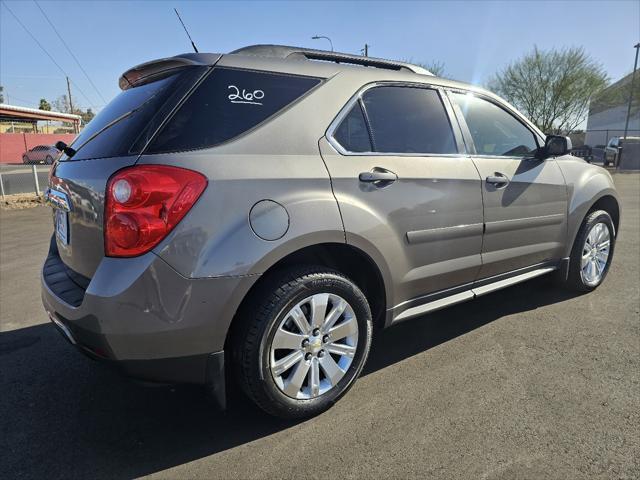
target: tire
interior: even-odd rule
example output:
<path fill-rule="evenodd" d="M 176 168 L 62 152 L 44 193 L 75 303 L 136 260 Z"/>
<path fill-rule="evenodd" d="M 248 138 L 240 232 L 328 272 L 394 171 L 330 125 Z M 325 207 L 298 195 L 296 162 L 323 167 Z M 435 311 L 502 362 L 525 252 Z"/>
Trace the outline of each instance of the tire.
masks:
<path fill-rule="evenodd" d="M 361 372 L 368 355 L 372 338 L 372 320 L 370 308 L 365 296 L 351 280 L 336 271 L 320 266 L 291 268 L 263 281 L 263 288 L 241 311 L 240 325 L 233 337 L 233 365 L 241 387 L 248 397 L 268 414 L 288 419 L 299 419 L 314 416 L 328 409 L 349 390 Z M 329 312 L 346 302 L 344 312 L 335 316 L 335 326 L 317 334 L 311 325 L 313 304 L 311 298 L 320 306 L 327 297 L 325 315 L 316 317 L 324 320 L 332 318 Z M 272 350 L 276 343 L 280 345 L 284 335 L 299 347 Z M 338 335 L 337 328 L 342 332 L 349 330 L 350 336 L 327 340 L 327 331 Z M 278 374 L 284 359 L 298 358 L 295 364 Z M 333 355 L 336 349 L 352 349 L 347 356 Z M 294 321 L 293 308 L 303 314 L 303 322 Z M 311 328 L 312 333 L 302 334 L 301 324 Z M 338 373 L 332 365 L 342 366 Z M 327 372 L 334 372 L 332 382 Z M 332 369 L 326 370 L 325 365 Z"/>
<path fill-rule="evenodd" d="M 23 164 L 27 165 L 30 164 L 30 161 L 28 157 L 27 156 L 23 156 L 22 158 L 23 162 Z"/>
<path fill-rule="evenodd" d="M 571 290 L 582 292 L 588 292 L 597 288 L 605 279 L 610 267 L 614 252 L 615 244 L 614 227 L 610 214 L 603 210 L 597 210 L 589 213 L 584 220 L 575 239 L 570 258 L 568 277 L 565 284 Z M 601 241 L 594 242 L 594 246 L 598 252 L 602 252 L 599 247 L 605 244 L 608 236 L 608 247 L 606 259 L 601 263 L 602 257 L 596 257 L 597 264 L 601 266 L 601 271 L 594 265 L 592 272 L 601 272 L 594 277 L 590 277 L 589 271 L 583 270 L 583 254 L 587 250 L 586 242 L 592 232 L 597 225 L 602 225 L 606 232 L 602 231 Z M 592 239 L 599 237 L 595 230 Z M 585 268 L 591 268 L 585 264 Z"/>
<path fill-rule="evenodd" d="M 53 163 L 53 158 L 51 156 L 47 156 L 45 160 L 45 164 L 48 165 L 52 165 Z"/>

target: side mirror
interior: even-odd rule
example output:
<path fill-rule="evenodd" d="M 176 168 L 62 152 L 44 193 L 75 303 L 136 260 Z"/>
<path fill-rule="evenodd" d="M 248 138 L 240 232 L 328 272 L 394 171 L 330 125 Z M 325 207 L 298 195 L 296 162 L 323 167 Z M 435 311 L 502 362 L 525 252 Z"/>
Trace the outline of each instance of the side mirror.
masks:
<path fill-rule="evenodd" d="M 565 136 L 552 135 L 548 135 L 545 141 L 545 145 L 542 153 L 543 158 L 546 158 L 554 156 L 560 156 L 565 155 L 570 153 L 572 149 L 572 143 L 570 138 Z"/>

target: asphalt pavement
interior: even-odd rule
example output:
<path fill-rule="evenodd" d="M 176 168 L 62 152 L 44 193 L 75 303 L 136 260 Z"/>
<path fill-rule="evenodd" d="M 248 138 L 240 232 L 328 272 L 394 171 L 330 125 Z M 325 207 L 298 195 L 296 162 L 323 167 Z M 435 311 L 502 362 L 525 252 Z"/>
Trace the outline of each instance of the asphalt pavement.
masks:
<path fill-rule="evenodd" d="M 235 394 L 228 412 L 219 414 L 196 387 L 141 387 L 74 351 L 47 320 L 40 302 L 39 273 L 52 229 L 50 212 L 44 207 L 0 213 L 0 478 L 129 478 L 150 475 L 160 478 L 422 478 L 522 479 L 563 478 L 640 479 L 640 174 L 616 175 L 615 179 L 623 199 L 622 225 L 610 274 L 598 291 L 584 295 L 565 292 L 543 277 L 376 333 L 369 362 L 357 384 L 332 410 L 305 422 L 284 422 L 269 417 Z"/>

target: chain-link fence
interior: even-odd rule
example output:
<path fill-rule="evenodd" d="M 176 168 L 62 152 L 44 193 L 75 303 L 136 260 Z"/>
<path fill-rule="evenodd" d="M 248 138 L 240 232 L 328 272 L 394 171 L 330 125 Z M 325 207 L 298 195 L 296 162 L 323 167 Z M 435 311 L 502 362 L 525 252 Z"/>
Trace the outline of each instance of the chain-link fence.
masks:
<path fill-rule="evenodd" d="M 592 148 L 604 148 L 613 137 L 624 137 L 624 129 L 588 129 L 585 133 L 585 139 L 584 143 Z M 629 129 L 627 135 L 630 137 L 635 137 L 640 136 L 640 130 L 634 129 Z"/>
<path fill-rule="evenodd" d="M 590 162 L 607 164 L 605 163 L 613 164 L 612 158 L 615 158 L 615 151 L 619 150 L 615 146 L 607 148 L 611 139 L 616 138 L 624 137 L 624 129 L 589 129 L 582 133 L 572 134 L 572 141 L 574 141 L 574 147 L 572 151 L 572 155 L 581 157 Z M 626 151 L 626 156 L 630 155 L 634 157 L 632 163 L 637 164 L 639 160 L 637 158 L 637 148 L 629 145 Z M 640 137 L 640 130 L 636 129 L 629 129 L 627 133 L 627 137 Z"/>
<path fill-rule="evenodd" d="M 0 165 L 0 192 L 4 200 L 7 195 L 22 194 L 32 194 L 41 195 L 48 185 L 48 177 L 51 166 L 21 165 Z"/>

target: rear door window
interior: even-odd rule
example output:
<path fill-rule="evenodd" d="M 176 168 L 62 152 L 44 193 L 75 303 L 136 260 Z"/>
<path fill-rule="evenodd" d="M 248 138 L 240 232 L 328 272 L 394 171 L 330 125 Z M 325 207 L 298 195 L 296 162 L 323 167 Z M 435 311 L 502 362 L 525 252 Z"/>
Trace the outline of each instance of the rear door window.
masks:
<path fill-rule="evenodd" d="M 261 124 L 280 111 L 294 102 L 321 82 L 320 78 L 226 68 L 215 68 L 183 104 L 149 146 L 146 153 L 156 153 L 180 151 L 212 147 L 233 139 Z"/>
<path fill-rule="evenodd" d="M 383 86 L 367 90 L 362 97 L 366 115 L 370 125 L 373 147 L 375 152 L 414 154 L 451 154 L 458 153 L 453 131 L 443 103 L 438 92 L 434 89 L 396 86 Z"/>

